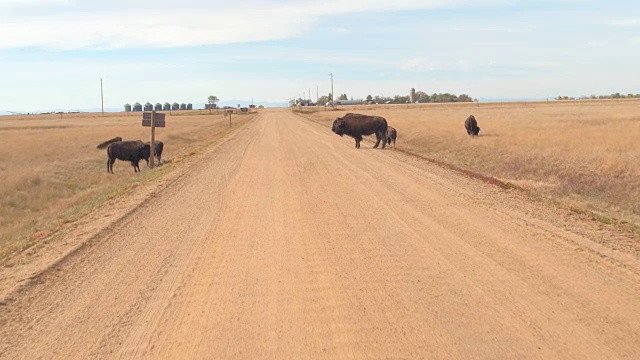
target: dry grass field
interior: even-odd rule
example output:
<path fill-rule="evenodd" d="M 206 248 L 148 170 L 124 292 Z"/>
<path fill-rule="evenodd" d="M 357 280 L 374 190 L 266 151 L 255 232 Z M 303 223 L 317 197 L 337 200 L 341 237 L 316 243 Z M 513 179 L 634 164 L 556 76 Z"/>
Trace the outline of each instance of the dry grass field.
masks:
<path fill-rule="evenodd" d="M 558 201 L 566 206 L 593 211 L 601 215 L 600 220 L 608 223 L 613 218 L 640 225 L 640 101 L 599 101 L 484 104 L 437 104 L 384 106 L 380 105 L 342 108 L 338 111 L 323 111 L 303 114 L 309 118 L 330 124 L 334 118 L 349 111 L 384 116 L 390 125 L 398 129 L 397 148 L 485 176 L 489 176 L 531 191 L 535 194 Z M 474 114 L 481 129 L 479 138 L 469 138 L 464 128 L 464 121 L 469 114 Z"/>
<path fill-rule="evenodd" d="M 0 143 L 0 191 L 0 261 L 15 251 L 22 249 L 47 236 L 63 223 L 73 221 L 135 182 L 157 176 L 170 169 L 173 163 L 221 137 L 230 130 L 228 119 L 221 114 L 199 115 L 199 111 L 189 112 L 175 112 L 166 118 L 167 127 L 157 129 L 156 139 L 164 142 L 163 165 L 151 171 L 145 168 L 144 160 L 140 165 L 143 170 L 141 174 L 135 174 L 129 162 L 116 161 L 113 176 L 106 173 L 106 150 L 97 150 L 95 145 L 119 135 L 124 139 L 149 141 L 149 128 L 141 127 L 141 113 L 123 114 L 73 114 L 53 115 L 9 116 L 0 117 L 0 132 L 2 139 Z M 249 120 L 255 114 L 244 114 L 232 116 L 233 129 Z"/>

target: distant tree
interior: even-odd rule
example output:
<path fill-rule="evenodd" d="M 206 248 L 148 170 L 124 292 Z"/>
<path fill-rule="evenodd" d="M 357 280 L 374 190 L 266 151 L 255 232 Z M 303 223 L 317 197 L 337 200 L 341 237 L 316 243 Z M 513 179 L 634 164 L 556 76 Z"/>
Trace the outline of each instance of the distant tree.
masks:
<path fill-rule="evenodd" d="M 471 97 L 469 95 L 465 94 L 460 94 L 462 95 L 458 96 L 458 101 L 461 102 L 471 102 L 473 101 Z"/>
<path fill-rule="evenodd" d="M 370 95 L 367 95 L 366 100 L 368 101 L 372 101 L 373 99 L 374 98 Z"/>
<path fill-rule="evenodd" d="M 343 94 L 339 96 L 338 100 L 348 100 L 348 96 L 345 94 Z"/>
<path fill-rule="evenodd" d="M 425 102 L 423 101 L 428 101 L 430 100 L 430 96 L 423 91 L 417 91 L 415 94 L 415 100 L 418 101 Z"/>
<path fill-rule="evenodd" d="M 259 109 L 264 109 L 264 106 L 263 105 L 259 105 L 258 108 Z"/>
<path fill-rule="evenodd" d="M 218 102 L 219 101 L 218 97 L 214 95 L 210 95 L 208 98 L 208 103 L 210 104 L 214 104 Z"/>
<path fill-rule="evenodd" d="M 409 96 L 395 95 L 393 99 L 394 103 L 401 104 L 407 103 L 410 99 L 409 100 Z"/>
<path fill-rule="evenodd" d="M 318 99 L 317 103 L 320 105 L 324 105 L 330 102 L 330 98 L 327 96 L 322 96 Z"/>

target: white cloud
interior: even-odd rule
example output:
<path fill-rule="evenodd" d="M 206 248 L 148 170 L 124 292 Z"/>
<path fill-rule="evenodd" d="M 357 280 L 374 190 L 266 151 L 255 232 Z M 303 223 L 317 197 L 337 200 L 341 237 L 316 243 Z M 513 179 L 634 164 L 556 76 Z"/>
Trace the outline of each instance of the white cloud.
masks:
<path fill-rule="evenodd" d="M 621 19 L 609 21 L 605 24 L 612 26 L 617 27 L 631 27 L 640 26 L 640 18 L 628 18 L 626 19 Z"/>
<path fill-rule="evenodd" d="M 22 8 L 38 6 L 51 5 L 69 5 L 71 1 L 67 0 L 0 0 L 0 8 Z"/>
<path fill-rule="evenodd" d="M 455 63 L 452 62 L 453 65 L 447 66 L 447 62 L 443 61 L 430 61 L 424 58 L 416 58 L 405 61 L 398 66 L 402 70 L 442 70 L 448 67 L 450 68 L 455 67 Z"/>
<path fill-rule="evenodd" d="M 254 2 L 241 0 L 232 4 L 191 0 L 166 2 L 148 11 L 155 2 L 143 0 L 125 2 L 117 0 L 109 2 L 109 9 L 117 8 L 118 12 L 103 9 L 101 3 L 95 2 L 70 3 L 65 0 L 0 0 L 0 5 L 13 9 L 30 5 L 68 5 L 55 8 L 45 15 L 15 14 L 6 13 L 0 16 L 0 48 L 34 47 L 60 49 L 89 48 L 159 48 L 276 40 L 294 37 L 305 33 L 324 16 L 356 13 L 438 8 L 455 6 L 473 2 L 469 0 L 427 0 L 423 1 L 397 0 L 393 2 L 378 0 L 327 1 L 316 3 L 306 3 L 286 1 L 272 1 Z M 494 3 L 502 0 L 483 0 L 483 3 Z"/>

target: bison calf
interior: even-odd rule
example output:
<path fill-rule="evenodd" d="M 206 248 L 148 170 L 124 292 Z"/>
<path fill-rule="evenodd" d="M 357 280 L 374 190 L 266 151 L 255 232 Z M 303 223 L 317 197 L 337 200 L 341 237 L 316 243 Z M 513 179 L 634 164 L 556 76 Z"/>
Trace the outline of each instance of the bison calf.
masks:
<path fill-rule="evenodd" d="M 388 126 L 388 129 L 386 135 L 386 140 L 388 145 L 392 145 L 391 144 L 393 141 L 393 146 L 395 149 L 395 145 L 397 136 L 397 132 L 395 128 Z"/>
<path fill-rule="evenodd" d="M 340 136 L 347 135 L 353 137 L 355 140 L 355 147 L 360 149 L 360 143 L 363 139 L 363 135 L 368 135 L 375 134 L 377 140 L 373 148 L 377 148 L 382 140 L 382 148 L 384 149 L 386 145 L 386 135 L 388 126 L 385 118 L 377 116 L 372 116 L 359 114 L 347 113 L 345 116 L 337 118 L 333 121 L 332 131 Z"/>
<path fill-rule="evenodd" d="M 468 134 L 469 135 L 474 136 L 478 136 L 480 129 L 480 127 L 478 127 L 477 122 L 474 116 L 470 115 L 465 121 L 465 128 Z"/>
<path fill-rule="evenodd" d="M 155 143 L 155 156 L 158 161 L 158 165 L 162 164 L 161 163 L 161 158 L 163 150 L 163 142 L 161 141 L 154 141 Z M 149 159 L 146 159 L 147 165 L 148 167 L 149 163 Z M 150 142 L 145 143 L 145 144 L 150 146 Z"/>

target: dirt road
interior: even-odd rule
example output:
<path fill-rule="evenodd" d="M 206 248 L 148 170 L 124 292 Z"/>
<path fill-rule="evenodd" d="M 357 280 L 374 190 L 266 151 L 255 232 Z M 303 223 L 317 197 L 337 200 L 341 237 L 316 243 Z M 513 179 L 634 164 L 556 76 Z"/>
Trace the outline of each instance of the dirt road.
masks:
<path fill-rule="evenodd" d="M 0 358 L 207 358 L 211 359 L 342 358 L 595 358 L 640 358 L 640 264 L 637 244 L 612 231 L 574 219 L 569 213 L 529 200 L 526 196 L 471 179 L 392 150 L 373 150 L 368 142 L 356 151 L 352 138 L 338 138 L 328 128 L 285 112 L 265 112 L 217 150 L 205 153 L 199 163 L 133 212 L 52 269 L 41 274 L 0 307 Z"/>

